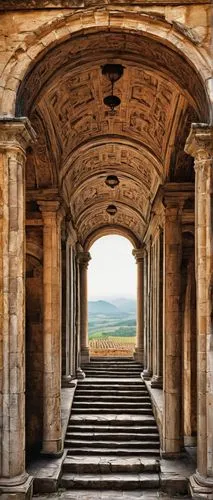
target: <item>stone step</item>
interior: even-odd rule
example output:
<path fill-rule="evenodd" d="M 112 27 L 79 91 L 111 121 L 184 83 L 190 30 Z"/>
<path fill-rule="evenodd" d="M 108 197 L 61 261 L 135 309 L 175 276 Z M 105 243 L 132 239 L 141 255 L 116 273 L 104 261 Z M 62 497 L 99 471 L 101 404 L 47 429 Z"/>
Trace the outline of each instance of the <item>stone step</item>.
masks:
<path fill-rule="evenodd" d="M 101 364 L 95 363 L 89 363 L 91 364 L 83 365 L 81 366 L 83 370 L 92 369 L 96 369 L 94 370 L 101 369 L 110 369 L 119 370 L 121 369 L 134 370 L 136 369 L 141 371 L 143 370 L 143 366 L 139 364 L 119 364 L 119 365 L 115 363 L 99 363 Z"/>
<path fill-rule="evenodd" d="M 90 441 L 95 440 L 100 440 L 109 441 L 113 438 L 111 432 L 101 433 L 103 432 L 84 432 L 82 437 L 82 432 L 78 433 L 77 431 L 72 431 L 68 430 L 66 436 L 66 440 L 80 440 L 84 439 L 85 444 L 89 439 Z M 158 433 L 151 433 L 147 432 L 133 433 L 130 430 L 128 434 L 126 433 L 117 432 L 115 437 L 117 441 L 118 439 L 123 442 L 127 440 L 127 436 L 129 441 L 133 440 L 138 441 L 148 441 L 157 442 L 159 445 L 159 437 Z"/>
<path fill-rule="evenodd" d="M 121 426 L 119 425 L 125 426 L 129 428 L 135 425 L 152 425 L 156 427 L 156 423 L 152 413 L 148 414 L 141 415 L 129 414 L 128 415 L 119 413 L 118 415 L 108 413 L 104 415 L 100 415 L 99 413 L 94 414 L 82 413 L 80 410 L 80 415 L 71 415 L 69 422 L 70 425 L 79 425 L 79 423 L 82 425 L 87 425 L 87 424 L 91 425 L 95 424 L 96 425 L 103 425 L 107 424 L 113 426 Z"/>
<path fill-rule="evenodd" d="M 127 414 L 129 415 L 131 414 L 136 415 L 134 414 L 143 415 L 152 415 L 152 409 L 146 408 L 139 408 L 137 409 L 127 408 L 125 413 L 123 408 L 121 413 L 121 408 L 115 408 L 117 407 L 114 408 L 110 408 L 110 412 L 116 414 L 120 414 L 124 415 L 125 418 Z M 88 414 L 108 414 L 109 410 L 109 408 L 97 408 L 97 407 L 89 409 L 88 409 L 76 407 L 72 409 L 72 415 L 75 414 L 81 414 L 86 412 Z"/>
<path fill-rule="evenodd" d="M 107 402 L 136 402 L 143 402 L 150 401 L 148 395 L 148 394 L 140 396 L 124 395 L 121 396 L 117 395 L 102 395 L 98 394 L 90 395 L 89 394 L 85 395 L 81 395 L 77 394 L 75 394 L 75 402 L 93 402 L 97 401 L 102 402 L 100 401 Z"/>
<path fill-rule="evenodd" d="M 71 489 L 79 488 L 86 489 L 111 489 L 122 490 L 150 488 L 159 488 L 159 475 L 155 473 L 147 473 L 131 474 L 121 473 L 119 474 L 107 474 L 103 475 L 99 474 L 63 474 L 61 480 L 61 484 L 62 488 Z"/>
<path fill-rule="evenodd" d="M 121 371 L 125 371 L 127 375 L 127 372 L 137 372 L 141 373 L 143 371 L 143 367 L 139 366 L 120 366 L 118 367 L 114 365 L 110 366 L 106 365 L 95 366 L 91 365 L 89 366 L 82 366 L 81 368 L 86 372 L 90 370 L 95 371 L 100 371 L 101 372 L 105 370 L 106 371 L 114 371 L 119 373 Z"/>
<path fill-rule="evenodd" d="M 132 391 L 130 390 L 125 390 L 101 389 L 103 390 L 97 389 L 99 390 L 91 389 L 82 389 L 77 387 L 75 392 L 75 396 L 79 395 L 83 396 L 98 395 L 109 396 L 107 395 L 120 396 L 127 396 L 131 395 L 132 397 L 136 397 L 148 394 L 147 390 L 143 389 L 139 391 L 139 390 Z"/>
<path fill-rule="evenodd" d="M 102 474 L 120 472 L 133 473 L 148 472 L 159 472 L 159 460 L 155 458 L 143 457 L 144 458 L 135 457 L 103 456 L 99 456 L 85 457 L 83 461 L 81 457 L 71 455 L 73 456 L 67 456 L 63 463 L 63 472 L 91 473 L 97 473 Z"/>
<path fill-rule="evenodd" d="M 99 373 L 99 375 L 100 377 L 102 373 L 107 372 L 114 372 L 119 374 L 120 373 L 125 373 L 126 376 L 127 374 L 127 369 L 128 371 L 128 376 L 130 372 L 131 373 L 140 373 L 141 369 L 136 367 L 132 368 L 128 367 L 107 367 L 109 366 L 103 367 L 93 367 L 91 366 L 87 368 L 86 367 L 82 367 L 82 369 L 88 373 L 94 371 Z"/>
<path fill-rule="evenodd" d="M 94 433 L 108 433 L 112 434 L 117 433 L 124 433 L 129 435 L 129 433 L 137 435 L 144 433 L 154 434 L 158 435 L 158 431 L 157 427 L 155 423 L 150 423 L 150 425 L 139 426 L 137 425 L 127 426 L 99 425 L 90 425 L 86 424 L 82 425 L 74 424 L 75 425 L 69 424 L 67 428 L 67 434 L 72 433 L 78 432 L 84 435 L 84 434 L 89 432 Z"/>
<path fill-rule="evenodd" d="M 94 356 L 90 357 L 90 362 L 98 362 L 103 361 L 107 362 L 114 361 L 114 360 L 123 362 L 125 358 L 125 361 L 134 361 L 134 358 L 132 356 L 120 357 L 122 356 L 115 357 L 109 356 L 103 357 L 95 356 L 97 357 Z"/>
<path fill-rule="evenodd" d="M 101 489 L 99 490 L 108 489 L 124 490 L 150 488 L 154 489 L 159 487 L 159 475 L 155 473 L 150 473 L 146 473 L 130 474 L 126 473 L 114 474 L 72 474 L 67 473 L 62 475 L 61 482 L 61 488 L 72 489 L 78 488 L 85 489 Z"/>
<path fill-rule="evenodd" d="M 104 447 L 102 449 L 93 447 L 86 446 L 82 447 L 72 447 L 72 449 L 68 449 L 67 454 L 68 456 L 73 455 L 82 455 L 82 461 L 84 456 L 96 455 L 123 456 L 127 456 L 127 457 L 131 456 L 148 457 L 146 456 L 159 458 L 160 454 L 159 453 L 159 449 L 155 448 L 133 448 L 128 445 L 127 449 L 125 447 L 117 449 L 112 449 Z"/>
<path fill-rule="evenodd" d="M 94 440 L 84 438 L 83 440 L 72 437 L 70 440 L 67 436 L 64 443 L 66 448 L 84 448 L 85 446 L 89 448 L 98 448 L 102 449 L 103 447 L 106 449 L 112 449 L 116 448 L 116 450 L 127 448 L 131 445 L 131 449 L 142 449 L 150 447 L 153 449 L 159 450 L 159 445 L 160 447 L 159 441 L 146 441 L 142 439 L 140 440 L 132 440 L 128 439 L 128 440 L 119 441 L 116 435 L 115 440 L 111 441 L 104 441 Z"/>
<path fill-rule="evenodd" d="M 133 384 L 134 385 L 118 384 L 113 384 L 109 382 L 108 384 L 89 384 L 91 385 L 81 383 L 80 385 L 78 381 L 76 392 L 80 390 L 91 392 L 96 391 L 102 392 L 105 391 L 116 391 L 121 392 L 125 391 L 130 392 L 147 392 L 145 385 Z"/>
<path fill-rule="evenodd" d="M 115 407 L 115 401 L 111 402 L 103 400 L 93 401 L 76 401 L 76 399 L 75 398 L 73 404 L 72 408 L 78 408 L 80 409 L 89 407 L 90 409 L 95 408 L 105 409 L 108 410 Z M 151 402 L 149 401 L 147 397 L 145 401 L 136 403 L 137 402 L 117 402 L 116 404 L 116 408 L 118 409 L 122 409 L 126 410 L 131 409 L 142 409 L 151 408 Z"/>
<path fill-rule="evenodd" d="M 122 378 L 126 378 L 126 374 L 119 374 L 119 375 L 116 373 L 106 373 L 101 375 L 102 379 L 106 379 L 104 380 L 115 378 L 115 379 Z M 86 377 L 97 378 L 98 376 L 97 372 L 89 372 L 91 373 L 85 372 Z M 129 373 L 128 376 L 129 379 L 135 379 L 136 377 L 137 376 L 133 373 Z M 138 376 L 139 378 L 139 374 L 138 372 Z"/>
<path fill-rule="evenodd" d="M 145 383 L 144 383 L 140 377 L 139 377 L 134 380 L 124 379 L 119 380 L 118 378 L 113 379 L 109 380 L 99 379 L 98 378 L 94 381 L 93 379 L 86 378 L 88 379 L 79 380 L 78 383 L 77 387 L 85 386 L 86 387 L 92 387 L 90 386 L 99 387 L 106 387 L 110 386 L 125 387 L 146 387 Z"/>

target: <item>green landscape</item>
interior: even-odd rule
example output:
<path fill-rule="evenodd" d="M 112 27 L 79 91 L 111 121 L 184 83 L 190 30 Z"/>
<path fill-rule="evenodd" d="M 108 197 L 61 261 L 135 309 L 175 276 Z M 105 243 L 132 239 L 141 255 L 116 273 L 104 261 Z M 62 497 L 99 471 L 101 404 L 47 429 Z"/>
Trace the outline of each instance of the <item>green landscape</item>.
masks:
<path fill-rule="evenodd" d="M 88 325 L 90 350 L 93 355 L 107 355 L 107 353 L 111 355 L 131 355 L 134 349 L 136 330 L 136 304 L 134 300 L 122 299 L 115 299 L 112 303 L 104 300 L 94 301 L 89 301 L 89 320 Z"/>

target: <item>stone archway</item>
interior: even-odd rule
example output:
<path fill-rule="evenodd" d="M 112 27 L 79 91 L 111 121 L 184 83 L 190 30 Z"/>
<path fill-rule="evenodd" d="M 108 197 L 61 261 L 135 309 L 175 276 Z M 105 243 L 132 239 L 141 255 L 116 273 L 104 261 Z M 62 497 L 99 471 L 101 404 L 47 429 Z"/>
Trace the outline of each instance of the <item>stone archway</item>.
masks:
<path fill-rule="evenodd" d="M 17 299 L 24 304 L 23 270 L 24 248 L 24 178 L 25 150 L 27 154 L 26 173 L 27 223 L 36 229 L 40 225 L 43 231 L 44 305 L 44 403 L 43 449 L 45 453 L 61 454 L 60 385 L 60 352 L 61 220 L 66 217 L 66 241 L 71 263 L 75 293 L 75 334 L 78 339 L 81 326 L 79 257 L 101 228 L 118 232 L 125 230 L 138 245 L 135 253 L 141 268 L 146 270 L 145 281 L 149 298 L 146 311 L 147 372 L 151 375 L 153 368 L 160 365 L 159 359 L 153 363 L 153 342 L 151 330 L 159 296 L 155 291 L 161 276 L 159 243 L 162 227 L 164 232 L 164 304 L 169 316 L 165 319 L 164 352 L 164 370 L 168 370 L 164 379 L 163 451 L 171 453 L 180 452 L 181 438 L 179 412 L 180 388 L 173 375 L 172 356 L 177 368 L 177 379 L 180 374 L 180 349 L 176 355 L 174 339 L 180 334 L 176 302 L 179 303 L 181 274 L 179 265 L 181 250 L 179 243 L 182 225 L 192 216 L 183 205 L 193 188 L 193 161 L 184 151 L 184 145 L 192 121 L 210 122 L 212 115 L 210 100 L 211 64 L 207 47 L 197 48 L 196 26 L 186 29 L 164 9 L 156 15 L 146 12 L 127 11 L 94 8 L 75 11 L 28 16 L 31 33 L 21 32 L 18 42 L 11 38 L 2 71 L 1 111 L 5 118 L 1 122 L 1 143 L 3 175 L 0 180 L 3 211 L 2 232 L 6 237 L 2 244 L 1 267 L 10 271 L 14 283 L 19 283 L 14 300 L 14 289 L 7 287 L 7 276 L 3 273 L 2 284 L 7 300 L 2 304 L 4 332 L 10 332 L 15 342 L 15 333 L 8 321 L 8 302 L 17 314 Z M 3 439 L 8 439 L 9 432 L 19 432 L 20 465 L 4 457 L 1 473 L 4 485 L 18 475 L 17 483 L 22 485 L 26 481 L 24 458 L 24 425 L 17 427 L 18 407 L 24 408 L 24 385 L 23 354 L 18 347 L 16 354 L 16 366 L 20 367 L 20 385 L 17 389 L 17 400 L 10 429 L 3 429 Z M 110 60 L 125 66 L 123 77 L 115 87 L 122 101 L 119 111 L 112 117 L 104 107 L 103 98 L 109 91 L 108 82 L 102 78 L 101 66 Z M 212 473 L 212 465 L 209 459 L 207 430 L 210 421 L 204 415 L 205 446 L 201 444 L 202 431 L 200 422 L 199 448 L 200 452 L 199 470 L 201 474 Z M 198 175 L 207 197 L 206 206 L 198 188 L 197 195 L 209 221 L 209 184 L 202 179 L 202 172 Z M 198 162 L 205 160 L 204 170 L 208 170 L 212 152 L 208 137 L 204 146 L 211 151 L 206 157 L 198 139 Z M 106 188 L 104 181 L 108 173 L 116 174 L 120 181 L 119 187 L 113 192 Z M 206 240 L 207 267 L 200 262 L 199 272 L 209 275 L 209 225 Z M 18 117 L 27 115 L 37 133 L 37 145 L 26 148 L 35 135 L 26 120 Z M 118 209 L 113 221 L 106 213 L 107 204 L 114 202 Z M 23 22 L 22 14 L 13 14 L 14 31 L 19 30 Z M 14 230 L 14 186 L 20 196 L 15 206 L 19 224 Z M 23 308 L 19 318 L 19 343 L 23 341 Z M 6 248 L 7 238 L 13 239 L 15 230 L 17 236 L 13 249 Z M 11 361 L 14 355 L 6 343 L 5 357 Z M 16 271 L 13 260 L 14 254 L 20 258 L 21 266 Z M 145 242 L 145 266 L 139 250 Z M 155 345 L 159 338 L 158 326 L 155 322 Z M 212 359 L 206 355 L 204 371 Z M 197 154 L 193 149 L 195 137 L 192 147 L 188 145 L 188 153 Z M 4 394 L 5 399 L 13 393 L 10 387 Z M 204 302 L 205 292 L 203 286 L 200 297 Z M 202 391 L 201 397 L 203 406 L 207 402 Z M 181 12 L 186 19 L 187 8 Z M 6 381 L 9 372 L 4 368 Z M 13 443 L 9 452 L 13 456 Z M 203 329 L 202 316 L 199 324 Z M 76 360 L 79 354 L 77 345 Z"/>

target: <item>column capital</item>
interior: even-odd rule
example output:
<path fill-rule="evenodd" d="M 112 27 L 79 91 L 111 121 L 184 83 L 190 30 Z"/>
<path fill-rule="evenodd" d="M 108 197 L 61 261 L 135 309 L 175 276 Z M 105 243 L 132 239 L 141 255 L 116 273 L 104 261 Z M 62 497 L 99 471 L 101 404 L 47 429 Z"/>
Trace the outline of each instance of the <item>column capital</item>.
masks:
<path fill-rule="evenodd" d="M 27 147 L 27 146 L 35 142 L 36 142 L 36 134 L 28 118 L 24 117 L 15 118 L 15 117 L 12 118 L 0 116 L 0 150 L 18 150 L 22 149 L 24 153 Z"/>
<path fill-rule="evenodd" d="M 144 256 L 145 247 L 144 247 L 137 249 L 133 249 L 132 254 L 135 257 L 136 263 L 137 264 L 141 262 L 143 262 Z"/>
<path fill-rule="evenodd" d="M 194 184 L 192 183 L 175 183 L 171 182 L 173 183 L 166 183 L 163 190 L 164 190 L 163 197 L 162 201 L 165 208 L 172 211 L 175 216 L 175 211 L 177 214 L 181 212 L 183 208 L 186 201 L 192 198 L 194 198 Z"/>
<path fill-rule="evenodd" d="M 60 207 L 60 201 L 56 200 L 46 200 L 42 201 L 40 200 L 36 203 L 38 203 L 39 208 L 42 213 L 46 213 L 53 212 L 53 213 L 58 211 Z"/>
<path fill-rule="evenodd" d="M 79 251 L 77 254 L 77 261 L 82 268 L 88 268 L 88 264 L 91 259 L 91 256 L 89 252 Z"/>
<path fill-rule="evenodd" d="M 191 129 L 185 145 L 185 152 L 190 155 L 194 157 L 198 162 L 208 161 L 213 159 L 213 127 L 202 123 L 198 124 L 194 123 L 191 125 Z"/>
<path fill-rule="evenodd" d="M 58 222 L 61 222 L 63 218 L 65 215 L 65 211 L 60 201 L 58 200 L 47 200 L 41 201 L 40 199 L 37 203 L 42 214 L 42 218 L 44 219 L 46 218 L 57 217 Z"/>

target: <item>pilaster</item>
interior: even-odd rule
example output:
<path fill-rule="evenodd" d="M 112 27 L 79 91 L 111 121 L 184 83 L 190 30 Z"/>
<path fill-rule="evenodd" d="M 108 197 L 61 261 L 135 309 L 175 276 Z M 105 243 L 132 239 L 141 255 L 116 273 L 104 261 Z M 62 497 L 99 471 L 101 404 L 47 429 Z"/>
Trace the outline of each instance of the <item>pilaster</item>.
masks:
<path fill-rule="evenodd" d="M 198 413 L 197 418 L 197 473 L 191 477 L 190 482 L 192 497 L 213 500 L 213 418 L 212 412 L 213 402 L 213 369 L 212 346 L 212 310 L 213 264 L 213 222 L 212 218 L 213 180 L 213 128 L 205 124 L 192 124 L 191 131 L 186 143 L 185 151 L 195 158 L 195 249 L 196 269 L 197 313 L 197 409 Z"/>
<path fill-rule="evenodd" d="M 5 498 L 11 496 L 16 500 L 30 498 L 32 494 L 32 478 L 25 472 L 25 171 L 26 149 L 29 144 L 35 141 L 36 137 L 29 121 L 25 118 L 11 119 L 1 117 L 0 122 L 0 259 L 0 389 L 1 396 L 0 403 L 0 491 Z"/>
<path fill-rule="evenodd" d="M 43 345 L 44 351 L 43 396 L 43 406 L 44 410 L 43 419 L 43 438 L 42 453 L 55 456 L 60 455 L 62 451 L 61 426 L 61 224 L 62 214 L 60 210 L 60 201 L 52 201 L 38 201 L 39 207 L 42 213 L 43 223 L 43 280 L 44 302 L 44 310 L 43 329 L 44 341 Z"/>

